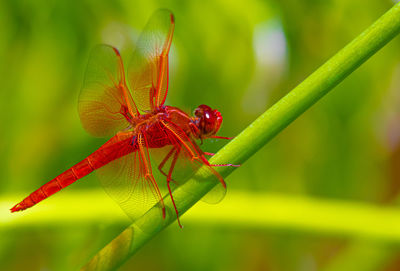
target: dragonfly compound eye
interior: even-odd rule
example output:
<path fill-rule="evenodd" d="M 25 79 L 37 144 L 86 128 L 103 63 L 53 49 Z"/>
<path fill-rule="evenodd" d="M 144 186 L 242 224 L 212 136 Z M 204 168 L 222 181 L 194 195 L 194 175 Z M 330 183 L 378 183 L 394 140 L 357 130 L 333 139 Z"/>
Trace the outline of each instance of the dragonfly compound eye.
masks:
<path fill-rule="evenodd" d="M 202 138 L 206 138 L 216 134 L 220 127 L 222 122 L 222 117 L 219 111 L 211 109 L 209 106 L 205 105 L 200 105 L 194 112 L 194 114 L 196 118 L 196 124 L 201 133 L 200 137 Z"/>

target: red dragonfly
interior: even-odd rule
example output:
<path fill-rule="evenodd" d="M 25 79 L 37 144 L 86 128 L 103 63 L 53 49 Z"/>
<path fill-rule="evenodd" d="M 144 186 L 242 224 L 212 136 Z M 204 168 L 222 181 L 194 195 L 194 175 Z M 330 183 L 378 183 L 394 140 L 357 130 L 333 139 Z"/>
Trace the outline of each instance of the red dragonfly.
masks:
<path fill-rule="evenodd" d="M 201 105 L 196 108 L 192 117 L 176 107 L 164 105 L 168 91 L 169 63 L 168 55 L 171 45 L 175 23 L 173 14 L 167 10 L 159 10 L 153 14 L 138 40 L 136 49 L 125 73 L 123 62 L 118 49 L 108 45 L 99 45 L 93 49 L 88 65 L 84 82 L 79 99 L 79 115 L 84 128 L 92 135 L 103 137 L 113 135 L 111 139 L 83 160 L 42 186 L 12 208 L 11 212 L 21 211 L 31 207 L 95 170 L 99 173 L 101 183 L 107 192 L 134 221 L 154 205 L 158 205 L 162 211 L 162 217 L 165 218 L 166 214 L 163 196 L 169 194 L 173 203 L 180 228 L 179 215 L 172 193 L 173 187 L 180 184 L 198 169 L 203 166 L 215 176 L 215 180 L 220 182 L 221 198 L 225 193 L 226 184 L 223 179 L 213 167 L 218 166 L 235 166 L 230 164 L 218 165 L 211 165 L 204 155 L 212 155 L 201 150 L 195 141 L 210 138 L 231 139 L 215 135 L 220 128 L 223 119 L 219 111 L 211 109 L 208 105 Z M 158 159 L 158 171 L 166 177 L 166 190 L 154 177 L 152 165 Z"/>

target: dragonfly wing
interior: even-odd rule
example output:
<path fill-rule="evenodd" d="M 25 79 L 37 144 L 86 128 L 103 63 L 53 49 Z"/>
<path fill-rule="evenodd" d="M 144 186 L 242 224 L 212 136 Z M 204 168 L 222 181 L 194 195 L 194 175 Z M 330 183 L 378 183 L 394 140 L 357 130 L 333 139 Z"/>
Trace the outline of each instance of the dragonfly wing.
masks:
<path fill-rule="evenodd" d="M 127 78 L 132 91 L 132 95 L 138 108 L 143 111 L 148 112 L 152 111 L 156 108 L 164 103 L 168 89 L 168 78 L 169 74 L 168 55 L 171 45 L 174 28 L 174 18 L 172 13 L 167 10 L 163 9 L 154 13 L 145 27 L 138 40 L 136 47 L 129 64 Z"/>
<path fill-rule="evenodd" d="M 114 135 L 115 133 L 128 127 L 129 123 L 128 119 L 138 113 L 126 85 L 123 65 L 121 57 L 117 49 L 108 45 L 98 45 L 92 51 L 86 71 L 83 87 L 80 94 L 78 110 L 84 128 L 92 135 L 100 137 Z"/>
<path fill-rule="evenodd" d="M 101 168 L 97 170 L 99 177 L 101 183 L 107 193 L 122 209 L 134 222 L 152 207 L 155 206 L 160 210 L 159 223 L 161 225 L 162 221 L 165 216 L 165 208 L 162 195 L 167 193 L 161 192 L 149 168 L 149 158 L 146 152 L 144 143 L 141 134 L 132 140 L 138 140 L 138 147 L 136 151 L 122 157 L 113 161 Z M 124 152 L 124 148 L 118 151 Z M 129 144 L 126 148 L 130 148 Z"/>
<path fill-rule="evenodd" d="M 226 194 L 226 187 L 225 187 L 219 183 L 217 183 L 208 193 L 203 196 L 201 200 L 209 204 L 216 204 L 222 201 Z M 217 180 L 216 178 L 215 181 Z"/>

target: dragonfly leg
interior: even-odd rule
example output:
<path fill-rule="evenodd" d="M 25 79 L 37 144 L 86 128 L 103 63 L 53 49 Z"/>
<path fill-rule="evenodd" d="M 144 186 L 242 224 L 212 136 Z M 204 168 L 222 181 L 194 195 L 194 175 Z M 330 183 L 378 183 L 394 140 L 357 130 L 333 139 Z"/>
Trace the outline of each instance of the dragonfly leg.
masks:
<path fill-rule="evenodd" d="M 211 164 L 211 166 L 216 167 L 233 166 L 231 167 L 239 167 L 242 165 L 228 164 Z"/>
<path fill-rule="evenodd" d="M 163 168 L 165 164 L 169 159 L 174 152 L 175 152 L 176 148 L 174 146 L 168 153 L 159 165 L 158 168 L 159 171 L 166 177 L 168 177 L 168 174 L 163 171 Z"/>
<path fill-rule="evenodd" d="M 240 167 L 240 165 L 228 164 L 210 164 L 210 166 L 217 167 L 229 166 L 236 167 Z M 215 153 L 205 152 L 204 151 L 204 155 L 212 156 L 216 154 Z"/>
<path fill-rule="evenodd" d="M 191 139 L 187 137 L 186 133 L 179 127 L 172 123 L 164 121 L 161 121 L 161 122 L 169 133 L 172 136 L 177 140 L 175 141 L 182 143 L 179 147 L 182 147 L 186 149 L 193 162 L 195 160 L 206 166 L 208 170 L 218 178 L 224 188 L 226 188 L 226 184 L 222 177 L 218 172 L 214 170 L 212 166 L 209 162 L 204 156 L 202 152 L 200 151 L 198 147 L 196 148 L 194 143 L 192 143 Z"/>
<path fill-rule="evenodd" d="M 195 136 L 196 137 L 198 137 L 200 135 L 200 131 L 198 127 L 192 122 L 189 122 L 189 127 L 191 128 L 192 132 Z"/>
<path fill-rule="evenodd" d="M 140 133 L 137 138 L 138 148 L 139 152 L 139 156 L 143 163 L 145 173 L 145 177 L 154 189 L 154 191 L 157 195 L 158 200 L 159 200 L 162 207 L 162 213 L 164 219 L 166 216 L 165 207 L 162 195 L 155 180 L 151 169 L 151 165 L 150 158 L 148 150 L 148 146 L 146 138 L 142 133 Z"/>
<path fill-rule="evenodd" d="M 182 226 L 179 219 L 179 215 L 175 202 L 173 198 L 172 192 L 170 186 L 170 182 L 172 179 L 172 173 L 173 171 L 177 160 L 180 152 L 180 147 L 176 147 L 172 150 L 176 150 L 175 154 L 174 154 L 172 162 L 168 172 L 167 179 L 167 185 L 171 199 L 172 202 L 177 216 L 177 221 L 180 228 L 182 228 Z"/>
<path fill-rule="evenodd" d="M 211 136 L 211 138 L 222 139 L 230 140 L 234 138 L 235 137 L 227 137 L 219 136 L 213 135 L 215 136 Z"/>

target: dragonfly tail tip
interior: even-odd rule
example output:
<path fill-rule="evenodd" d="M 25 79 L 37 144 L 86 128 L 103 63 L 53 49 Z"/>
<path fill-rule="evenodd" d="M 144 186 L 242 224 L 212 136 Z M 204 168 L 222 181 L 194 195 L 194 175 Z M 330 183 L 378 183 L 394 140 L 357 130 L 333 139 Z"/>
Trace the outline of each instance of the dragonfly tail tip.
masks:
<path fill-rule="evenodd" d="M 16 204 L 15 206 L 10 209 L 11 213 L 23 210 L 25 209 L 19 204 Z"/>

